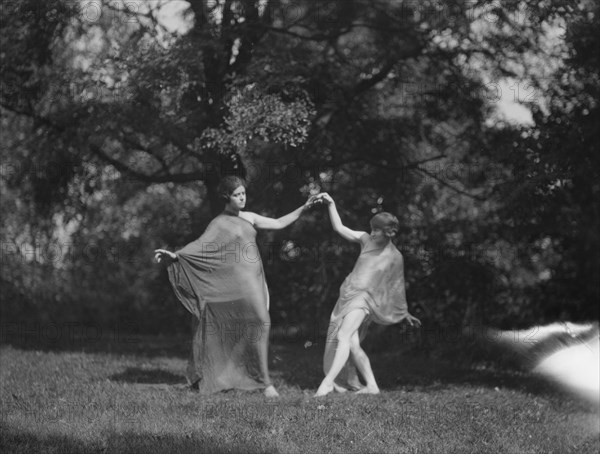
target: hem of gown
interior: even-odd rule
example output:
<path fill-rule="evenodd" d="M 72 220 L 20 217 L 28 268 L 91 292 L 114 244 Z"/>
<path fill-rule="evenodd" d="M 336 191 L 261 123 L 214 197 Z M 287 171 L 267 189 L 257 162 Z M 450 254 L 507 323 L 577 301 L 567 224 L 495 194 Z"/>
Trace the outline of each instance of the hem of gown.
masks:
<path fill-rule="evenodd" d="M 362 292 L 344 303 L 344 306 L 338 314 L 335 314 L 335 306 L 331 315 L 329 323 L 330 325 L 333 324 L 336 326 L 335 331 L 339 329 L 344 318 L 351 312 L 355 310 L 362 310 L 366 313 L 365 318 L 361 324 L 361 326 L 365 323 L 370 323 L 372 316 L 372 311 L 369 304 L 366 296 Z M 354 303 L 354 301 L 359 299 L 362 300 L 363 304 Z M 332 341 L 331 339 L 327 339 L 328 342 Z"/>

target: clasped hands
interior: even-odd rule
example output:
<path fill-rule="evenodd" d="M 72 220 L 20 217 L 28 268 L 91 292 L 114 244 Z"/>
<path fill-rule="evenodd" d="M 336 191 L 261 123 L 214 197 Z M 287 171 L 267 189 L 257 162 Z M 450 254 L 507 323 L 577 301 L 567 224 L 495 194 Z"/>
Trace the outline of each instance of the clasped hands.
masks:
<path fill-rule="evenodd" d="M 321 193 L 318 193 L 320 194 L 310 196 L 305 205 L 306 208 L 311 207 L 315 205 L 324 203 L 328 205 L 334 202 L 333 201 L 333 200 L 329 194 L 325 192 Z"/>

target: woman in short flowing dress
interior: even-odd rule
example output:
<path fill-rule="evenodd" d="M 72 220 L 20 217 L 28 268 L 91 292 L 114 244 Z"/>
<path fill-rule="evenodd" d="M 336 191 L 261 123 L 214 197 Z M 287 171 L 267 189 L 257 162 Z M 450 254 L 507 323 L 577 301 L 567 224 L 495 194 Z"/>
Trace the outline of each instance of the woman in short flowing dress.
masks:
<path fill-rule="evenodd" d="M 420 321 L 408 312 L 405 291 L 403 257 L 392 241 L 398 230 L 398 219 L 389 213 L 379 213 L 371 219 L 371 233 L 351 230 L 342 223 L 333 200 L 328 194 L 324 193 L 317 196 L 317 200 L 322 200 L 328 204 L 330 217 L 333 228 L 345 239 L 360 244 L 361 251 L 353 270 L 345 279 L 340 289 L 340 295 L 331 314 L 324 355 L 323 366 L 326 375 L 316 393 L 317 397 L 323 396 L 332 391 L 345 392 L 347 387 L 358 389 L 359 393 L 378 394 L 379 390 L 368 358 L 360 344 L 371 322 L 387 325 L 406 321 L 411 325 L 420 325 Z M 356 369 L 360 372 L 366 383 L 364 388 L 359 381 Z"/>

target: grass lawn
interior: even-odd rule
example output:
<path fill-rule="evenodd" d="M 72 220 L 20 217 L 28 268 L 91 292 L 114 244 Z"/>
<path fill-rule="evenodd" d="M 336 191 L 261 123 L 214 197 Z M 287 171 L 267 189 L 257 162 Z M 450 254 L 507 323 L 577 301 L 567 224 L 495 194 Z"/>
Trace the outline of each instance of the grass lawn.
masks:
<path fill-rule="evenodd" d="M 281 395 L 280 399 L 268 401 L 258 392 L 227 392 L 205 397 L 185 387 L 186 342 L 177 339 L 141 338 L 128 347 L 105 345 L 47 349 L 6 344 L 0 347 L 1 406 L 0 411 L 0 452 L 5 453 L 179 453 L 376 453 L 387 452 L 410 453 L 598 453 L 600 448 L 598 409 L 552 388 L 549 384 L 521 372 L 472 367 L 460 367 L 450 358 L 436 359 L 405 352 L 371 354 L 372 364 L 383 391 L 379 396 L 332 395 L 319 399 L 311 398 L 320 381 L 322 345 L 305 348 L 301 343 L 272 345 L 271 374 Z"/>

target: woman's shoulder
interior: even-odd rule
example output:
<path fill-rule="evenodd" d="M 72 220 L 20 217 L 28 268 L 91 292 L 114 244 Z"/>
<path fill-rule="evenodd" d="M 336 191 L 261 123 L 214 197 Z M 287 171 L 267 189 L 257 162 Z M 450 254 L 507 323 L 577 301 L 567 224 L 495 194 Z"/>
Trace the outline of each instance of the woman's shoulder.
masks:
<path fill-rule="evenodd" d="M 241 211 L 237 214 L 232 214 L 223 212 L 218 215 L 211 221 L 209 225 L 215 224 L 217 225 L 221 224 L 225 224 L 239 221 L 240 219 L 244 222 L 249 223 L 254 226 L 255 220 L 255 213 Z"/>
<path fill-rule="evenodd" d="M 371 236 L 366 232 L 362 232 L 364 233 L 359 237 L 359 242 L 361 247 L 361 251 L 363 249 L 372 242 Z"/>
<path fill-rule="evenodd" d="M 390 241 L 387 246 L 387 249 L 393 254 L 402 256 L 402 255 L 399 249 L 396 244 L 392 241 Z"/>
<path fill-rule="evenodd" d="M 248 222 L 254 226 L 255 222 L 255 213 L 247 211 L 240 211 L 239 213 L 239 217 L 244 220 Z"/>
<path fill-rule="evenodd" d="M 396 245 L 392 243 L 390 243 L 390 248 L 389 246 L 390 253 L 400 264 L 404 264 L 404 259 L 403 255 Z"/>
<path fill-rule="evenodd" d="M 222 213 L 216 216 L 211 220 L 207 226 L 207 230 L 212 227 L 222 224 L 227 221 L 228 216 L 227 216 Z"/>

